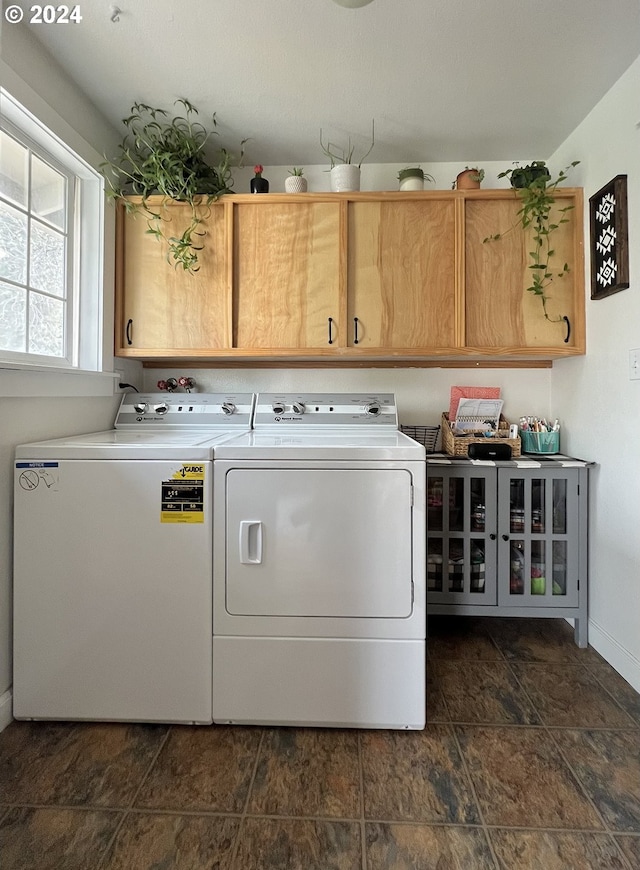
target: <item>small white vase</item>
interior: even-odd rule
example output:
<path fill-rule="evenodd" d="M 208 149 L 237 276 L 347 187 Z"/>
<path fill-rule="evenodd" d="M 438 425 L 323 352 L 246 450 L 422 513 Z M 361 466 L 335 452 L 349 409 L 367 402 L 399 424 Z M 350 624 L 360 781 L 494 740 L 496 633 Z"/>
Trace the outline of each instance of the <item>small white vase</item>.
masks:
<path fill-rule="evenodd" d="M 337 164 L 330 171 L 331 189 L 334 192 L 360 191 L 360 167 L 355 164 Z"/>
<path fill-rule="evenodd" d="M 399 183 L 399 187 L 400 191 L 418 191 L 424 189 L 424 179 L 416 176 L 409 176 L 402 179 Z"/>
<path fill-rule="evenodd" d="M 292 175 L 285 178 L 285 191 L 292 194 L 299 193 L 303 193 L 307 191 L 307 179 L 302 176 L 294 176 Z"/>

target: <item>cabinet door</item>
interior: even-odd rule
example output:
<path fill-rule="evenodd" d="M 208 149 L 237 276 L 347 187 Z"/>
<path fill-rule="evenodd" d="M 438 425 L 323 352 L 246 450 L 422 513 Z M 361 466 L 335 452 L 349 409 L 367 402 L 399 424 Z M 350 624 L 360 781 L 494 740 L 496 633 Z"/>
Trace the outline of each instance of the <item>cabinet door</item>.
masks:
<path fill-rule="evenodd" d="M 361 348 L 451 348 L 455 346 L 455 206 L 453 199 L 408 199 L 385 201 L 357 201 L 349 203 L 348 272 L 349 345 L 356 344 L 355 319 L 357 317 L 357 346 Z"/>
<path fill-rule="evenodd" d="M 427 464 L 427 580 L 428 600 L 437 603 L 493 605 L 497 604 L 496 579 L 496 469 L 440 468 Z"/>
<path fill-rule="evenodd" d="M 498 473 L 499 590 L 498 604 L 509 606 L 561 607 L 579 605 L 579 538 L 580 520 L 579 481 L 577 469 L 533 470 L 502 468 Z"/>
<path fill-rule="evenodd" d="M 235 207 L 235 273 L 234 277 L 235 343 L 238 348 L 330 348 L 328 323 L 332 317 L 332 343 L 337 340 L 340 328 L 339 317 L 340 210 L 338 202 L 259 202 L 254 203 L 238 203 Z"/>
<path fill-rule="evenodd" d="M 136 351 L 176 351 L 178 355 L 183 350 L 227 348 L 231 346 L 231 266 L 227 249 L 226 225 L 223 204 L 217 203 L 209 207 L 203 206 L 202 249 L 198 251 L 198 271 L 191 273 L 174 264 L 168 256 L 168 245 L 148 233 L 148 220 L 143 213 L 125 214 L 123 206 L 119 206 L 118 259 L 118 312 L 116 331 L 116 353 L 136 355 Z M 171 202 L 163 203 L 158 196 L 158 203 L 154 203 L 162 217 L 162 230 L 166 237 L 182 235 L 190 220 L 190 207 L 186 204 Z"/>
<path fill-rule="evenodd" d="M 558 209 L 568 205 L 574 207 L 564 215 L 568 219 L 554 231 L 551 244 L 555 252 L 548 263 L 554 279 L 546 291 L 549 320 L 545 318 L 541 299 L 525 289 L 533 284 L 530 253 L 533 249 L 532 230 L 523 231 L 518 221 L 519 200 L 515 194 L 505 194 L 509 198 L 466 199 L 465 206 L 465 343 L 467 347 L 501 349 L 505 352 L 518 349 L 553 348 L 570 352 L 584 352 L 584 293 L 581 196 L 564 197 L 558 191 L 556 207 L 552 208 L 551 220 L 558 222 L 561 216 Z M 502 232 L 502 238 L 491 242 L 484 239 Z M 569 342 L 565 342 L 568 330 L 564 317 L 568 317 L 570 326 Z M 566 262 L 570 272 L 558 278 Z"/>

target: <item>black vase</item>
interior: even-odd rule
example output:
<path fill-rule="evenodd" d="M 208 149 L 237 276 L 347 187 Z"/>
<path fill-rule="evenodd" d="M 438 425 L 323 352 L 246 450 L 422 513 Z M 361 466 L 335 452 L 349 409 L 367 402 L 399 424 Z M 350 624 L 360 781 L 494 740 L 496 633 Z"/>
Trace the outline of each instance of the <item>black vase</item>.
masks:
<path fill-rule="evenodd" d="M 269 183 L 267 179 L 260 176 L 256 176 L 250 180 L 250 189 L 251 193 L 269 193 Z"/>

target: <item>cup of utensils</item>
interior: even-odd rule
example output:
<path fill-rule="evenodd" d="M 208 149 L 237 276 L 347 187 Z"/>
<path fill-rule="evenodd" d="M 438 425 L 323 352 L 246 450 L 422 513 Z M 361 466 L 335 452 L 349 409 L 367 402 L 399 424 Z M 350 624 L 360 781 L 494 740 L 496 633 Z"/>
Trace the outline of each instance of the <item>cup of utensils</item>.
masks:
<path fill-rule="evenodd" d="M 553 423 L 548 422 L 544 417 L 540 418 L 536 416 L 522 416 L 519 422 L 519 431 L 522 442 L 522 448 L 525 453 L 550 454 L 559 453 L 560 421 L 556 418 Z"/>

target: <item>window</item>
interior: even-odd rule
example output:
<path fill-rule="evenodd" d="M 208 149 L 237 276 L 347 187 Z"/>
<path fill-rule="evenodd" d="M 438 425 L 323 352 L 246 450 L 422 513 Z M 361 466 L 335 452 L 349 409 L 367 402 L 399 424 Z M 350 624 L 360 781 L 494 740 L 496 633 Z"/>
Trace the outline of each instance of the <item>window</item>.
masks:
<path fill-rule="evenodd" d="M 41 366 L 98 371 L 102 368 L 102 181 L 101 176 L 6 93 L 2 90 L 2 119 L 0 123 L 0 361 L 19 366 Z"/>
<path fill-rule="evenodd" d="M 64 360 L 73 365 L 68 346 L 72 334 L 73 312 L 72 271 L 73 241 L 68 228 L 73 226 L 73 206 L 74 178 L 61 167 L 5 130 L 0 130 L 0 347 L 5 351 Z"/>

